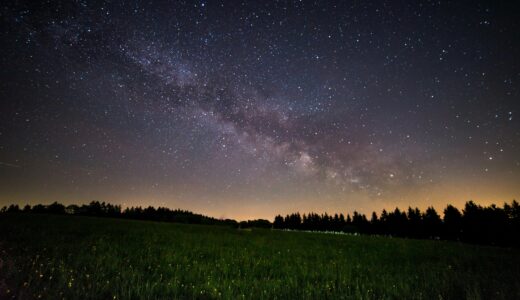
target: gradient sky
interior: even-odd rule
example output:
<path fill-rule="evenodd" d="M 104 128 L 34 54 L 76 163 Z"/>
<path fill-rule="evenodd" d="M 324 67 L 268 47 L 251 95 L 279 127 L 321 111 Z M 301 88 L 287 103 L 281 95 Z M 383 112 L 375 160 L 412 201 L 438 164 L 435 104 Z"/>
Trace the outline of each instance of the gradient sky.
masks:
<path fill-rule="evenodd" d="M 242 219 L 263 217 L 271 219 L 278 213 L 377 211 L 386 208 L 433 205 L 440 210 L 448 203 L 459 206 L 471 199 L 483 204 L 508 202 L 520 196 L 520 8 L 511 1 L 192 1 L 8 1 L 1 4 L 0 52 L 0 205 L 11 203 L 85 203 L 96 200 L 131 206 L 148 205 L 187 209 L 212 216 Z"/>

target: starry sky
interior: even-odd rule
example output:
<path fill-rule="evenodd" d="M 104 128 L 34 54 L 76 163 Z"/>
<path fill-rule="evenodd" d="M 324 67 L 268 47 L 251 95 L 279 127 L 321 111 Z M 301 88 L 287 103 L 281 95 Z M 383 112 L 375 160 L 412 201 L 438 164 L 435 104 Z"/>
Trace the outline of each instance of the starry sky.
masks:
<path fill-rule="evenodd" d="M 501 203 L 520 197 L 520 8 L 512 1 L 52 1 L 5 1 L 0 6 L 0 205 L 11 203 L 86 203 L 96 199 L 126 206 L 149 205 L 186 209 L 216 217 L 243 219 L 272 218 L 279 213 L 377 211 L 386 208 L 433 205 L 441 211 L 448 202 L 460 206 L 470 198 L 482 204 Z"/>

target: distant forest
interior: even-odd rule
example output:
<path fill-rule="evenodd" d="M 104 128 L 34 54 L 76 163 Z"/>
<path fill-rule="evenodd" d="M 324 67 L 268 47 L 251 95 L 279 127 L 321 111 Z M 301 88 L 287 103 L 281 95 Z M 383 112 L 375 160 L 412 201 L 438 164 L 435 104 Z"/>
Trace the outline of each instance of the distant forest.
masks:
<path fill-rule="evenodd" d="M 442 218 L 433 207 L 429 207 L 423 212 L 417 208 L 409 208 L 405 211 L 397 208 L 393 211 L 388 212 L 384 209 L 379 215 L 373 212 L 369 220 L 365 215 L 354 211 L 352 215 L 336 214 L 332 215 L 311 213 L 307 214 L 294 213 L 285 216 L 277 215 L 272 223 L 267 220 L 261 219 L 238 222 L 231 219 L 219 219 L 210 217 L 184 210 L 161 207 L 130 207 L 123 210 L 120 205 L 114 205 L 103 202 L 94 201 L 87 205 L 65 205 L 55 202 L 49 205 L 38 204 L 33 206 L 27 205 L 22 208 L 15 204 L 1 208 L 0 213 L 40 213 L 106 217 L 197 224 L 234 226 L 240 228 L 248 228 L 252 227 L 294 230 L 330 232 L 392 236 L 419 239 L 433 239 L 452 240 L 480 244 L 520 247 L 520 204 L 515 199 L 510 203 L 505 203 L 502 208 L 495 205 L 485 206 L 478 205 L 471 201 L 467 201 L 461 212 L 456 207 L 449 205 L 445 208 Z"/>
<path fill-rule="evenodd" d="M 316 231 L 327 231 L 391 236 L 420 239 L 431 239 L 454 240 L 470 243 L 520 247 L 520 204 L 514 199 L 511 204 L 505 203 L 502 208 L 495 205 L 485 206 L 478 205 L 471 201 L 467 201 L 462 211 L 451 205 L 445 207 L 443 217 L 431 206 L 423 212 L 417 208 L 409 208 L 405 211 L 398 208 L 390 212 L 383 210 L 379 216 L 374 211 L 369 219 L 363 214 L 355 212 L 351 215 L 336 214 L 332 215 L 311 213 L 302 215 L 295 213 L 283 217 L 279 215 L 275 217 L 273 228 Z"/>

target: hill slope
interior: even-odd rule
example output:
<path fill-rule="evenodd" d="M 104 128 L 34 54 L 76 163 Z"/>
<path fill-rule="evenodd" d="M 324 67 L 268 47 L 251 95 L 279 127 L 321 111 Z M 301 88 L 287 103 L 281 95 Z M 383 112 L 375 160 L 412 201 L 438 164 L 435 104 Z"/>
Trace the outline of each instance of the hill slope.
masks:
<path fill-rule="evenodd" d="M 189 225 L 99 218 L 43 215 L 3 214 L 0 218 L 0 251 L 2 251 L 0 273 L 0 298 L 95 298 L 135 299 L 140 298 L 262 298 L 266 299 L 309 298 L 371 298 L 446 299 L 481 298 L 505 299 L 520 298 L 520 254 L 518 250 L 433 241 L 397 239 L 381 237 L 333 235 L 312 233 L 259 230 L 246 231 L 219 226 Z"/>

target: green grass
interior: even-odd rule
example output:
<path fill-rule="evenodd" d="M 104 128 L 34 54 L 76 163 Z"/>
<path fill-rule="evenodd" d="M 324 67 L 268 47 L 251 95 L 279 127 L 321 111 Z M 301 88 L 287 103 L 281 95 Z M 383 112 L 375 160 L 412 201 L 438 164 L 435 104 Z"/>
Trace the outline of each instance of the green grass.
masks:
<path fill-rule="evenodd" d="M 518 250 L 468 245 L 450 242 L 411 240 L 381 237 L 334 235 L 315 233 L 289 232 L 264 230 L 241 231 L 233 228 L 81 217 L 20 214 L 16 215 L 2 214 L 0 218 L 0 298 L 93 299 L 148 299 L 205 298 L 288 299 L 315 298 L 340 299 L 520 299 L 520 254 Z"/>

